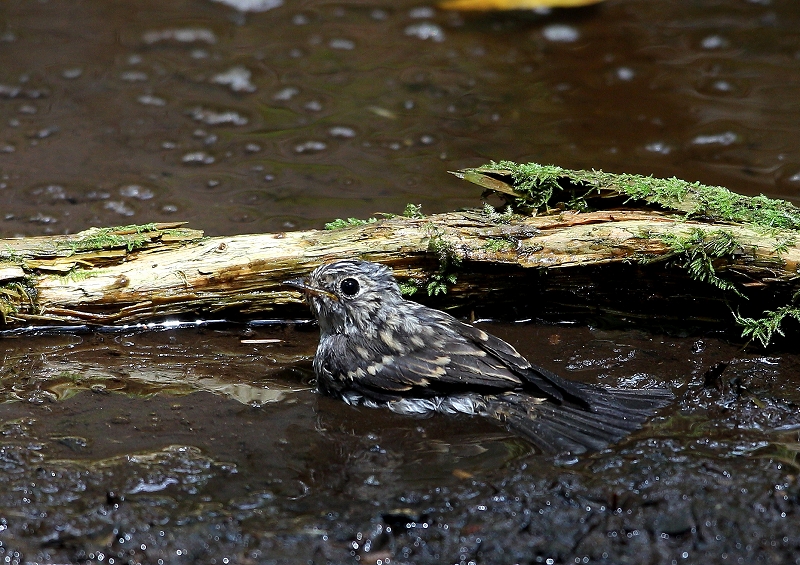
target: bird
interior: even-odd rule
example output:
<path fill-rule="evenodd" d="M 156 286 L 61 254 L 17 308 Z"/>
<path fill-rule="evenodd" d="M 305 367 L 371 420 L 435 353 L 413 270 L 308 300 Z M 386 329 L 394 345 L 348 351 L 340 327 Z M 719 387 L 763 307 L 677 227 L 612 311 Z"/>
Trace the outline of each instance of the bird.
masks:
<path fill-rule="evenodd" d="M 553 372 L 529 362 L 508 343 L 449 314 L 405 298 L 391 270 L 382 264 L 356 259 L 348 259 L 322 264 L 306 277 L 283 282 L 301 292 L 320 328 L 320 339 L 313 363 L 318 391 L 339 398 L 351 405 L 387 408 L 398 414 L 424 416 L 439 413 L 486 417 L 501 424 L 543 452 L 580 454 L 602 450 L 638 429 L 658 410 L 669 403 L 673 395 L 666 389 L 631 390 L 596 386 L 562 378 Z"/>

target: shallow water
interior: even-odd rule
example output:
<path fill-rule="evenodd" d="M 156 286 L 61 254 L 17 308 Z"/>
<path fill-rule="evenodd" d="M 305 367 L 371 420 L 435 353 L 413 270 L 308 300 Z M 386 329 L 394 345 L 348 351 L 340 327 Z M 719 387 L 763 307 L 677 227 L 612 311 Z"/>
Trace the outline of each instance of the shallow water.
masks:
<path fill-rule="evenodd" d="M 479 190 L 446 172 L 503 158 L 683 178 L 797 201 L 800 187 L 800 105 L 800 5 L 792 0 L 613 1 L 574 11 L 480 15 L 447 13 L 410 1 L 288 1 L 263 12 L 240 12 L 223 2 L 203 0 L 98 3 L 8 0 L 0 6 L 0 236 L 75 232 L 91 226 L 182 220 L 213 235 L 321 227 L 334 218 L 401 212 L 407 203 L 422 204 L 426 213 L 480 205 Z M 0 373 L 0 551 L 7 562 L 202 563 L 550 562 L 554 563 L 797 562 L 800 458 L 800 358 L 789 340 L 769 352 L 692 329 L 678 336 L 573 324 L 511 323 L 532 314 L 522 309 L 481 327 L 506 339 L 532 360 L 568 377 L 611 386 L 672 388 L 677 399 L 644 430 L 604 452 L 575 460 L 542 456 L 501 428 L 464 418 L 413 419 L 346 405 L 313 393 L 311 363 L 318 335 L 311 325 L 210 324 L 201 328 L 4 337 Z"/>

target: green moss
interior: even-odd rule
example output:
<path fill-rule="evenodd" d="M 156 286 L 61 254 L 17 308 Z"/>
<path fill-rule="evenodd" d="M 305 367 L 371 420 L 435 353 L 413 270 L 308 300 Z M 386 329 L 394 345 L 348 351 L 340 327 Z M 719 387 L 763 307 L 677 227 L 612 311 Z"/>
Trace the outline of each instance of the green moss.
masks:
<path fill-rule="evenodd" d="M 419 288 L 415 280 L 410 279 L 407 281 L 399 283 L 400 290 L 402 295 L 407 296 L 411 296 L 418 292 Z"/>
<path fill-rule="evenodd" d="M 682 236 L 671 234 L 665 234 L 659 237 L 673 250 L 667 257 L 677 257 L 678 264 L 687 270 L 688 274 L 694 279 L 711 284 L 722 290 L 733 292 L 743 298 L 743 296 L 733 283 L 720 277 L 717 273 L 714 263 L 717 260 L 731 257 L 741 250 L 742 246 L 732 234 L 722 229 L 711 232 L 707 232 L 698 228 L 693 228 L 688 235 Z"/>
<path fill-rule="evenodd" d="M 515 242 L 511 240 L 503 238 L 488 238 L 484 244 L 484 249 L 488 251 L 497 253 L 500 252 L 509 251 L 515 248 Z"/>
<path fill-rule="evenodd" d="M 514 214 L 512 206 L 507 206 L 502 212 L 498 212 L 495 207 L 487 203 L 485 203 L 482 211 L 489 221 L 496 224 L 509 224 L 513 218 Z"/>
<path fill-rule="evenodd" d="M 784 335 L 781 326 L 783 321 L 788 317 L 800 321 L 800 308 L 793 305 L 787 305 L 775 310 L 766 310 L 763 317 L 759 318 L 742 317 L 736 312 L 734 312 L 735 321 L 743 328 L 742 333 L 742 337 L 747 337 L 758 340 L 765 347 L 769 344 L 774 334 Z"/>
<path fill-rule="evenodd" d="M 16 281 L 0 285 L 0 318 L 4 324 L 8 324 L 8 319 L 18 313 L 21 307 L 24 303 L 28 303 L 35 310 L 35 290 L 29 285 L 29 281 L 22 282 Z"/>
<path fill-rule="evenodd" d="M 456 283 L 457 279 L 457 274 L 453 271 L 461 265 L 461 258 L 457 253 L 455 246 L 444 237 L 444 232 L 432 224 L 428 224 L 426 228 L 430 236 L 428 248 L 429 252 L 436 254 L 439 264 L 436 272 L 432 273 L 428 281 L 427 288 L 427 292 L 429 296 L 434 296 L 446 293 L 448 289 L 448 284 L 452 285 Z"/>
<path fill-rule="evenodd" d="M 410 203 L 406 205 L 406 206 L 404 211 L 402 215 L 407 218 L 418 219 L 422 219 L 426 216 L 421 212 L 422 206 Z"/>
<path fill-rule="evenodd" d="M 80 237 L 74 238 L 60 244 L 59 247 L 67 249 L 75 253 L 89 251 L 118 248 L 125 248 L 129 252 L 141 247 L 150 242 L 151 238 L 147 235 L 140 233 L 125 235 L 120 235 L 107 228 L 103 228 L 80 233 Z"/>
<path fill-rule="evenodd" d="M 365 220 L 354 218 L 340 219 L 336 219 L 331 222 L 325 224 L 324 228 L 327 230 L 334 230 L 365 225 L 368 224 L 377 222 L 377 218 L 372 217 Z"/>
<path fill-rule="evenodd" d="M 91 270 L 85 269 L 75 266 L 66 273 L 58 278 L 64 284 L 71 282 L 80 282 L 86 280 L 92 276 L 98 275 L 101 269 L 93 269 Z"/>
<path fill-rule="evenodd" d="M 0 262 L 12 263 L 16 265 L 22 266 L 24 263 L 24 257 L 18 252 L 10 247 L 11 246 L 6 245 L 6 249 L 0 251 Z"/>
<path fill-rule="evenodd" d="M 705 218 L 712 221 L 744 223 L 769 229 L 800 229 L 800 210 L 787 201 L 760 196 L 750 197 L 734 193 L 724 187 L 704 185 L 698 182 L 690 182 L 675 178 L 663 179 L 640 175 L 607 173 L 599 170 L 572 170 L 550 165 L 520 164 L 509 161 L 499 161 L 482 167 L 460 171 L 459 175 L 484 187 L 504 193 L 511 198 L 513 205 L 519 209 L 540 209 L 560 203 L 572 209 L 586 209 L 590 198 L 597 196 L 620 196 L 632 201 L 641 201 L 696 218 Z M 507 191 L 503 186 L 504 182 L 508 187 Z"/>

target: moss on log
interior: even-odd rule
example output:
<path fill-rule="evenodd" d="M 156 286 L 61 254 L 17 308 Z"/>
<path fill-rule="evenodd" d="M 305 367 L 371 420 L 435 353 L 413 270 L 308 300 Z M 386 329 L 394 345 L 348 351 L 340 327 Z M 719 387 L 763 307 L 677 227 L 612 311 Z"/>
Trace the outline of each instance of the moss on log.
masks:
<path fill-rule="evenodd" d="M 520 283 L 519 273 L 577 273 L 583 268 L 637 264 L 640 273 L 664 273 L 663 262 L 683 269 L 670 269 L 706 283 L 737 312 L 745 297 L 763 288 L 776 289 L 775 296 L 790 296 L 796 291 L 800 257 L 793 206 L 788 203 L 735 196 L 736 202 L 753 213 L 746 219 L 736 214 L 721 216 L 706 203 L 703 186 L 680 187 L 680 192 L 659 193 L 678 181 L 649 179 L 654 197 L 638 188 L 636 198 L 621 188 L 621 177 L 592 171 L 592 176 L 557 168 L 543 169 L 542 178 L 528 176 L 537 166 L 514 170 L 507 163 L 459 172 L 462 176 L 505 193 L 523 213 L 485 209 L 424 216 L 415 208 L 407 215 L 367 221 L 340 221 L 332 224 L 333 229 L 209 238 L 180 224 L 153 224 L 88 230 L 74 235 L 0 240 L 0 311 L 4 328 L 37 324 L 115 324 L 139 322 L 175 315 L 246 314 L 299 312 L 300 294 L 282 285 L 283 280 L 303 275 L 321 263 L 342 258 L 359 257 L 392 265 L 406 292 L 436 295 L 447 290 L 450 301 L 512 290 Z M 785 317 L 800 317 L 791 300 L 760 305 L 756 317 L 738 316 L 738 322 L 753 336 L 768 342 Z M 593 209 L 596 202 L 616 204 L 614 209 Z M 763 217 L 784 218 L 766 225 Z M 543 197 L 530 189 L 545 186 Z M 568 209 L 563 202 L 577 203 L 577 210 Z M 557 203 L 558 190 L 568 196 Z M 719 193 L 711 201 L 721 203 Z"/>

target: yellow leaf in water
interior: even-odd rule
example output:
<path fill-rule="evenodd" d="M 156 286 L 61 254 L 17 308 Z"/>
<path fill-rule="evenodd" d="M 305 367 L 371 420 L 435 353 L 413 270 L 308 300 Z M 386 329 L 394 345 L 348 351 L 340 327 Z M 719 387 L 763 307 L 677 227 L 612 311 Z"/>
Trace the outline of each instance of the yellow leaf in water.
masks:
<path fill-rule="evenodd" d="M 598 3 L 603 0 L 444 0 L 438 4 L 440 8 L 455 10 L 507 10 L 530 9 L 546 7 L 575 7 L 588 5 Z"/>

